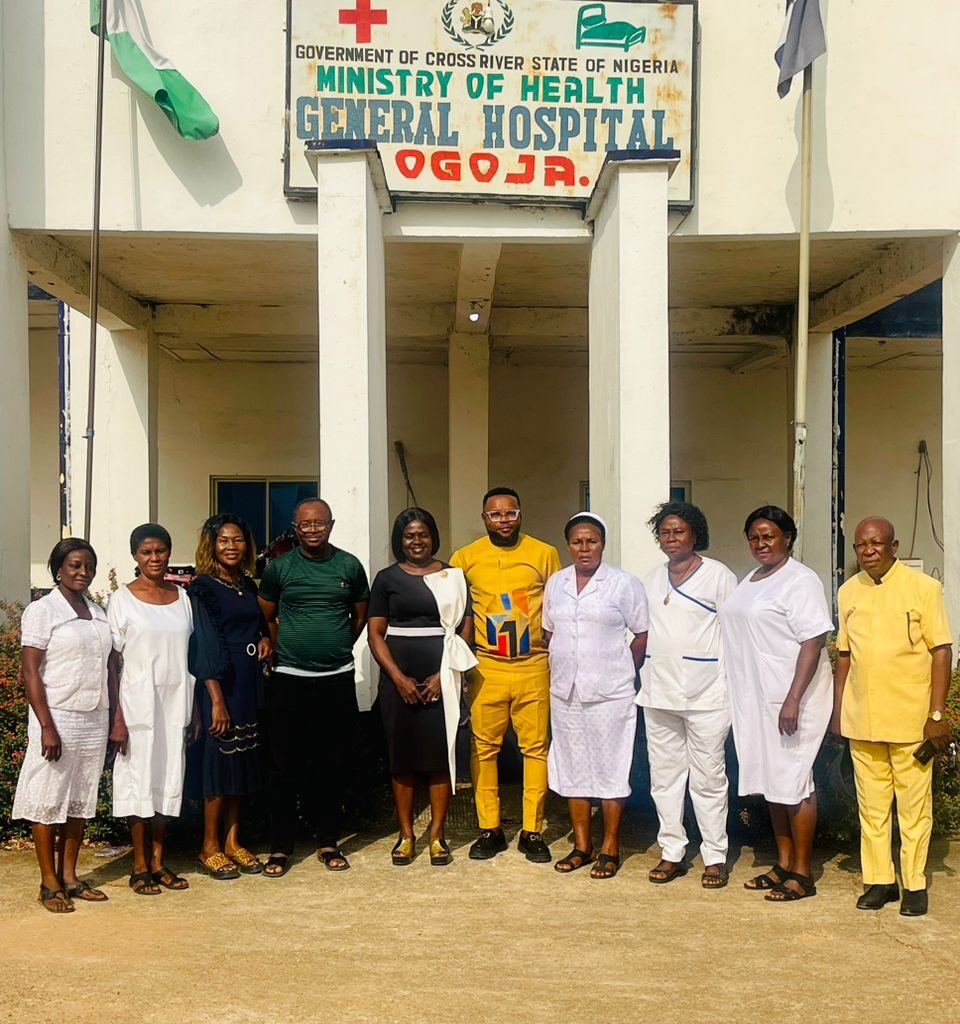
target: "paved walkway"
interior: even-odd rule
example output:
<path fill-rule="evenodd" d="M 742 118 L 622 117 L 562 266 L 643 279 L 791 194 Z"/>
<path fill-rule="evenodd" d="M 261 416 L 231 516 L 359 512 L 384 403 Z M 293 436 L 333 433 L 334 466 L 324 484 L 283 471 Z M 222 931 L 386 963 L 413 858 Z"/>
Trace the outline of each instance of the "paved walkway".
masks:
<path fill-rule="evenodd" d="M 189 857 L 170 858 L 192 881 L 189 892 L 139 898 L 128 889 L 129 855 L 108 860 L 84 852 L 82 872 L 111 895 L 106 905 L 80 904 L 72 916 L 58 919 L 35 905 L 36 875 L 32 853 L 0 853 L 0 1019 L 20 1022 L 157 1022 L 238 1024 L 312 1021 L 450 1024 L 565 1022 L 715 1024 L 719 1021 L 903 1023 L 950 1019 L 960 1007 L 956 984 L 956 946 L 960 925 L 960 844 L 935 846 L 932 858 L 931 914 L 925 919 L 902 919 L 894 905 L 872 915 L 853 909 L 862 881 L 847 856 L 827 856 L 816 899 L 775 907 L 740 886 L 769 857 L 738 849 L 730 887 L 707 893 L 699 886 L 699 869 L 665 887 L 645 881 L 657 850 L 634 836 L 620 875 L 612 881 L 592 881 L 585 870 L 560 878 L 549 865 L 530 865 L 513 849 L 488 863 L 467 860 L 468 834 L 454 837 L 454 864 L 433 869 L 423 854 L 407 869 L 388 862 L 394 835 L 356 837 L 346 844 L 353 868 L 336 876 L 305 854 L 282 880 L 253 877 L 221 883 L 195 874 Z M 570 849 L 559 825 L 548 833 L 556 856 Z"/>

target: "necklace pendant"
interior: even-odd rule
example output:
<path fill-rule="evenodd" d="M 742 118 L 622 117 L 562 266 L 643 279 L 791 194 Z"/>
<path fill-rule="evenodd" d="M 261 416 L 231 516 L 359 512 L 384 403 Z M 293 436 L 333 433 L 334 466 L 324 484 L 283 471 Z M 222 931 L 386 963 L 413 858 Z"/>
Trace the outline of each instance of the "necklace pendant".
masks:
<path fill-rule="evenodd" d="M 670 593 L 667 593 L 663 599 L 663 603 L 664 605 L 668 605 L 670 600 Z"/>

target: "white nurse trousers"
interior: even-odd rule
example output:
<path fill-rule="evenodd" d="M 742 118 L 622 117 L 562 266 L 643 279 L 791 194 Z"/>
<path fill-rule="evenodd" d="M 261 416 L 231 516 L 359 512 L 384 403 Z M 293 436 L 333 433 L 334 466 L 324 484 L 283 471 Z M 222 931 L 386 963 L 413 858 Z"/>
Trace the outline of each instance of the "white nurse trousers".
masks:
<path fill-rule="evenodd" d="M 676 863 L 684 861 L 688 839 L 683 825 L 685 792 L 688 784 L 695 815 L 702 839 L 700 850 L 704 866 L 725 863 L 728 849 L 726 826 L 728 807 L 728 781 L 725 770 L 724 745 L 731 726 L 730 710 L 680 711 L 644 707 L 644 713 L 651 782 L 651 792 L 659 818 L 658 840 L 664 860 Z"/>

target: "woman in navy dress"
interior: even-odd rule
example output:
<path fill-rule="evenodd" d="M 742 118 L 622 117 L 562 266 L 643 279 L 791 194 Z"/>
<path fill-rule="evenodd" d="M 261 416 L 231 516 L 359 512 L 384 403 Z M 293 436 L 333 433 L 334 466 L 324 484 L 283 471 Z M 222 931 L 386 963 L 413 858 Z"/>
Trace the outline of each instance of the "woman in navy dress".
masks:
<path fill-rule="evenodd" d="M 197 680 L 196 690 L 204 739 L 201 783 L 204 799 L 204 838 L 198 862 L 215 879 L 229 879 L 262 871 L 262 863 L 239 843 L 241 798 L 262 788 L 257 695 L 263 662 L 272 654 L 269 634 L 257 601 L 257 587 L 249 574 L 253 571 L 255 548 L 249 526 L 239 517 L 226 513 L 209 518 L 203 527 L 196 557 L 196 576 L 188 589 L 193 605 L 195 629 L 191 642 L 190 669 Z"/>

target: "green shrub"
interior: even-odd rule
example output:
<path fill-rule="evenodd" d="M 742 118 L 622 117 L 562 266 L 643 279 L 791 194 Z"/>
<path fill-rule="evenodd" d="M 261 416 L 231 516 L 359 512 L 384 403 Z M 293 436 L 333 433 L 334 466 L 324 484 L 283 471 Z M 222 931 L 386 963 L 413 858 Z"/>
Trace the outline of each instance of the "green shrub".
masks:
<path fill-rule="evenodd" d="M 0 603 L 0 838 L 5 839 L 29 833 L 29 828 L 25 822 L 10 822 L 10 816 L 18 777 L 26 745 L 27 710 L 28 706 L 20 678 L 20 622 L 21 606 Z"/>

